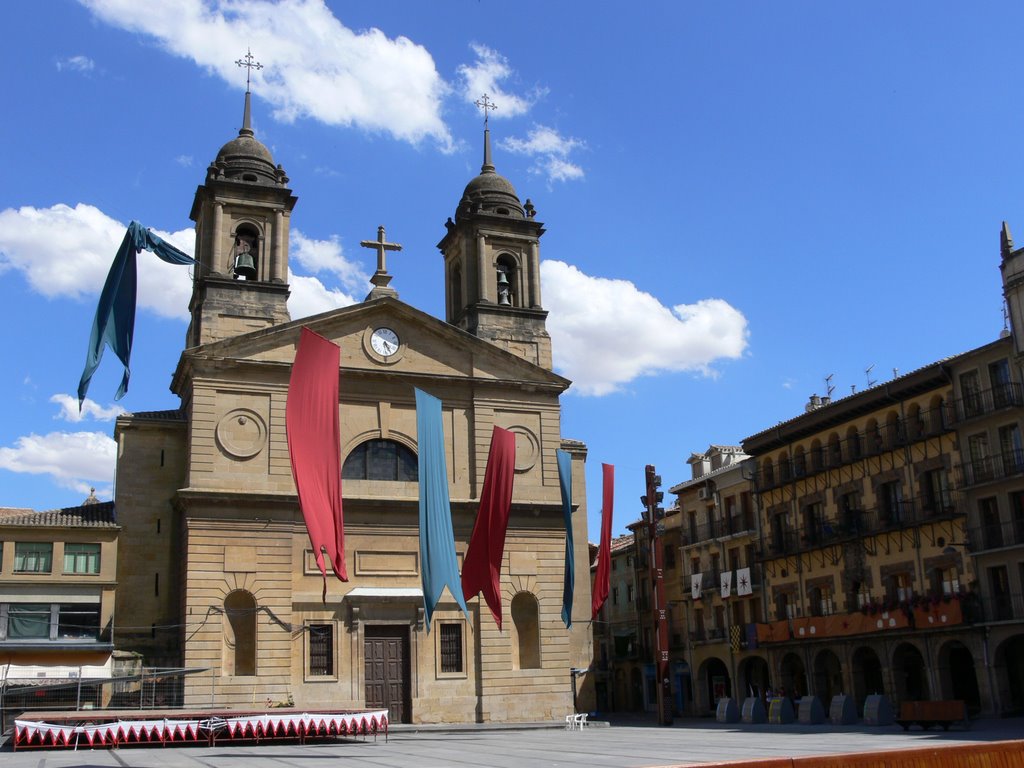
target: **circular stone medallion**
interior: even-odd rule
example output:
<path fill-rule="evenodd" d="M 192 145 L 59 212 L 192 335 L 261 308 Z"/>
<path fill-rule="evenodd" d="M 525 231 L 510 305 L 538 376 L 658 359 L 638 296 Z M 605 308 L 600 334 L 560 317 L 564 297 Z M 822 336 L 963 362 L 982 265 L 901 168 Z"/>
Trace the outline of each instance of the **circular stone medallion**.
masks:
<path fill-rule="evenodd" d="M 262 417 L 251 409 L 239 408 L 230 411 L 220 420 L 216 428 L 217 443 L 228 456 L 241 460 L 252 458 L 260 453 L 266 444 L 267 429 Z"/>

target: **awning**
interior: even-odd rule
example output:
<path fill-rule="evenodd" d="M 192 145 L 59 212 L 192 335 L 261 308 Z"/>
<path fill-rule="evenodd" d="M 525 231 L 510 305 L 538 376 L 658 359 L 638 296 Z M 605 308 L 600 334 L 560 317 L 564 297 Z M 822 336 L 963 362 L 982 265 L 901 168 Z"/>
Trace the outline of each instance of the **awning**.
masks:
<path fill-rule="evenodd" d="M 406 601 L 423 599 L 422 589 L 417 587 L 399 588 L 377 587 L 356 587 L 348 592 L 343 599 L 357 600 L 364 599 L 402 600 Z"/>

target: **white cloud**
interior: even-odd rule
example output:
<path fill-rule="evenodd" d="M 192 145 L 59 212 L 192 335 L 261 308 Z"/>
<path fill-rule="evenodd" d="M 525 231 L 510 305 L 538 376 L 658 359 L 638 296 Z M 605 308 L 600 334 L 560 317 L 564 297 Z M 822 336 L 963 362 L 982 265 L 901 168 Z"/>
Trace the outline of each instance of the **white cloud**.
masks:
<path fill-rule="evenodd" d="M 77 55 L 56 61 L 56 67 L 58 71 L 62 71 L 66 70 L 87 73 L 95 70 L 95 64 L 89 57 L 82 55 Z"/>
<path fill-rule="evenodd" d="M 13 447 L 0 447 L 0 469 L 18 473 L 49 475 L 58 485 L 87 494 L 92 486 L 103 484 L 107 486 L 101 490 L 102 495 L 109 495 L 109 486 L 113 479 L 116 462 L 116 442 L 102 432 L 53 432 L 46 435 L 33 434 L 19 438 Z"/>
<path fill-rule="evenodd" d="M 532 157 L 535 161 L 532 172 L 544 175 L 551 181 L 562 181 L 580 179 L 585 175 L 582 167 L 570 161 L 569 156 L 574 150 L 586 148 L 585 142 L 575 138 L 561 136 L 557 130 L 543 125 L 536 125 L 529 133 L 526 139 L 511 137 L 501 142 L 501 146 L 511 152 Z"/>
<path fill-rule="evenodd" d="M 318 278 L 309 276 L 301 276 L 290 272 L 289 281 L 291 293 L 288 302 L 289 314 L 293 320 L 299 319 L 338 308 L 352 305 L 362 300 L 340 290 L 327 288 Z"/>
<path fill-rule="evenodd" d="M 463 64 L 458 67 L 457 71 L 462 80 L 462 94 L 465 101 L 473 104 L 485 94 L 495 103 L 496 109 L 490 114 L 496 118 L 517 116 L 528 112 L 540 93 L 535 93 L 532 98 L 517 96 L 505 90 L 500 84 L 514 73 L 506 57 L 486 46 L 473 43 L 471 48 L 478 59 L 471 65 Z"/>
<path fill-rule="evenodd" d="M 747 345 L 747 322 L 743 314 L 721 299 L 703 299 L 694 304 L 680 304 L 669 308 L 628 281 L 588 276 L 575 267 L 559 261 L 546 260 L 541 265 L 544 299 L 549 312 L 547 325 L 552 338 L 556 367 L 574 382 L 574 389 L 585 395 L 604 395 L 614 392 L 637 377 L 665 372 L 692 371 L 711 376 L 715 375 L 711 365 L 717 360 L 741 357 Z"/>
<path fill-rule="evenodd" d="M 49 298 L 66 297 L 80 299 L 99 295 L 115 254 L 128 226 L 108 216 L 93 206 L 80 203 L 73 208 L 62 203 L 46 208 L 25 207 L 0 211 L 0 265 L 19 270 L 35 291 Z M 139 254 L 138 306 L 164 317 L 187 318 L 191 287 L 190 269 L 169 264 L 145 251 Z M 195 230 L 187 229 L 169 233 L 153 228 L 155 233 L 188 254 L 193 252 Z"/>
<path fill-rule="evenodd" d="M 401 140 L 417 143 L 426 138 L 434 139 L 445 151 L 452 150 L 452 138 L 441 116 L 442 101 L 449 88 L 437 71 L 429 51 L 405 37 L 390 39 L 376 28 L 357 32 L 343 26 L 322 0 L 249 1 L 215 0 L 81 0 L 100 20 L 119 28 L 152 36 L 170 53 L 193 61 L 239 88 L 245 79 L 233 59 L 241 44 L 249 46 L 266 68 L 253 73 L 254 92 L 273 106 L 275 118 L 287 122 L 309 117 L 330 125 L 353 126 L 375 132 L 385 132 Z"/>
<path fill-rule="evenodd" d="M 183 167 L 191 167 L 194 162 L 193 156 L 183 154 L 179 155 L 175 158 L 175 162 L 179 165 Z"/>
<path fill-rule="evenodd" d="M 105 408 L 89 398 L 85 398 L 80 411 L 77 398 L 64 393 L 52 395 L 50 402 L 59 404 L 61 409 L 59 414 L 54 418 L 62 419 L 76 424 L 86 418 L 91 418 L 97 421 L 110 421 L 126 411 L 122 407 L 115 405 Z"/>
<path fill-rule="evenodd" d="M 336 276 L 346 288 L 359 288 L 367 285 L 369 277 L 359 264 L 348 260 L 345 256 L 338 235 L 333 235 L 327 240 L 318 240 L 307 237 L 297 230 L 292 230 L 290 240 L 290 258 L 307 270 L 314 273 L 329 272 Z"/>

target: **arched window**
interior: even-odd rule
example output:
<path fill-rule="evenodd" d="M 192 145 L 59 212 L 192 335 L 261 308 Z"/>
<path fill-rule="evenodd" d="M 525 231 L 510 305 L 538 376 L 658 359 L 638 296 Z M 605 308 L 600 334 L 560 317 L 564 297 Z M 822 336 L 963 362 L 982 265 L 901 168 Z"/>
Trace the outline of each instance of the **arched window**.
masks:
<path fill-rule="evenodd" d="M 904 444 L 904 432 L 902 423 L 898 414 L 894 411 L 890 411 L 887 415 L 885 425 L 885 438 L 884 443 L 886 447 L 891 448 Z"/>
<path fill-rule="evenodd" d="M 540 647 L 538 605 L 536 598 L 528 592 L 521 592 L 513 598 L 511 605 L 511 615 L 513 622 L 513 669 L 535 669 L 540 668 Z"/>
<path fill-rule="evenodd" d="M 860 459 L 863 453 L 862 448 L 861 438 L 855 426 L 850 426 L 847 430 L 847 445 L 848 457 L 852 460 Z"/>
<path fill-rule="evenodd" d="M 518 276 L 515 261 L 509 256 L 504 254 L 497 259 L 496 268 L 497 294 L 497 304 L 505 306 L 519 306 L 518 285 Z"/>
<path fill-rule="evenodd" d="M 231 253 L 230 271 L 235 279 L 255 280 L 259 279 L 259 255 L 258 251 L 259 233 L 250 225 L 240 225 L 236 230 L 234 242 Z"/>
<path fill-rule="evenodd" d="M 774 464 L 769 457 L 764 460 L 762 473 L 765 487 L 770 487 L 774 485 L 775 481 Z"/>
<path fill-rule="evenodd" d="M 414 482 L 418 480 L 418 464 L 416 455 L 407 447 L 395 441 L 383 439 L 373 439 L 360 444 L 350 452 L 343 465 L 342 478 L 348 480 L 410 481 Z"/>
<path fill-rule="evenodd" d="M 913 403 L 908 407 L 906 427 L 907 438 L 911 440 L 916 440 L 922 438 L 925 432 L 925 425 L 921 413 L 921 408 L 917 403 Z"/>
<path fill-rule="evenodd" d="M 806 456 L 803 446 L 798 446 L 795 450 L 793 456 L 793 468 L 794 476 L 799 477 L 805 476 L 807 471 L 806 466 Z"/>
<path fill-rule="evenodd" d="M 778 463 L 779 478 L 781 482 L 786 482 L 791 479 L 792 469 L 790 459 L 788 452 L 784 451 L 778 456 L 777 464 Z"/>
<path fill-rule="evenodd" d="M 828 441 L 828 452 L 829 466 L 835 467 L 841 465 L 843 457 L 839 435 L 834 432 L 830 434 Z"/>
<path fill-rule="evenodd" d="M 820 439 L 816 439 L 812 441 L 810 449 L 811 467 L 812 471 L 821 471 L 824 467 L 824 452 Z"/>
<path fill-rule="evenodd" d="M 224 609 L 226 617 L 225 630 L 224 660 L 223 669 L 228 674 L 239 676 L 251 676 L 256 674 L 257 603 L 253 595 L 246 590 L 237 590 L 230 593 L 224 600 Z"/>

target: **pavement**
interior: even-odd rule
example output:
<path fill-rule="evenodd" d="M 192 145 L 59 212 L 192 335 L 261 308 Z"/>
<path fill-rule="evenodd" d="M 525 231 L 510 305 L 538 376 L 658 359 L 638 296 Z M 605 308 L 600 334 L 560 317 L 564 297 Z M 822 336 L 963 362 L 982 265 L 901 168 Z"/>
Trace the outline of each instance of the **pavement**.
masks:
<path fill-rule="evenodd" d="M 388 737 L 309 744 L 276 742 L 253 745 L 232 744 L 215 747 L 122 747 L 118 749 L 40 750 L 3 750 L 0 761 L 4 768 L 273 768 L 334 768 L 338 760 L 346 768 L 427 768 L 485 766 L 500 768 L 580 768 L 585 767 L 646 768 L 657 766 L 697 765 L 708 762 L 818 754 L 822 755 L 1019 739 L 1024 738 L 1024 718 L 973 721 L 969 729 L 903 731 L 900 727 L 768 725 L 721 724 L 709 719 L 679 719 L 671 726 L 658 726 L 644 716 L 622 716 L 583 731 L 566 731 L 563 723 L 392 726 Z"/>

